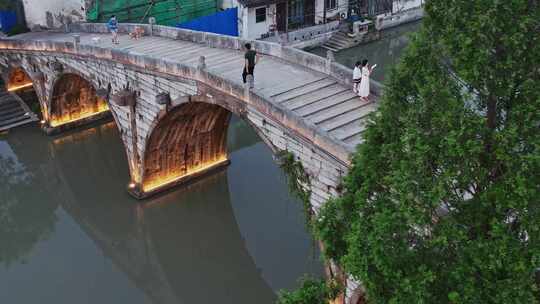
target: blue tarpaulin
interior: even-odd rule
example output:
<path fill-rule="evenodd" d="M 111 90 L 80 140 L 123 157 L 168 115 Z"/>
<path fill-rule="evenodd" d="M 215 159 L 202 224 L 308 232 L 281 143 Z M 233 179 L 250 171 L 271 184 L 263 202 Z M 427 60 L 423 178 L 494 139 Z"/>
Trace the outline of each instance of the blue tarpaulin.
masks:
<path fill-rule="evenodd" d="M 209 32 L 233 36 L 238 36 L 237 15 L 237 8 L 232 8 L 214 14 L 194 19 L 188 22 L 181 23 L 176 25 L 176 27 L 191 30 Z"/>
<path fill-rule="evenodd" d="M 12 11 L 0 11 L 0 26 L 2 31 L 7 33 L 8 32 L 17 24 L 17 17 L 16 12 Z"/>

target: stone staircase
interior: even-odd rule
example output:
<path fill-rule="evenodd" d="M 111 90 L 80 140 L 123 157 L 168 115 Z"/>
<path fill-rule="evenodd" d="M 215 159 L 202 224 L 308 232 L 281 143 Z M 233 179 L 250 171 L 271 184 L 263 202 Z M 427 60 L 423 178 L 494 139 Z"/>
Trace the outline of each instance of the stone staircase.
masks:
<path fill-rule="evenodd" d="M 0 131 L 4 131 L 14 127 L 33 122 L 38 120 L 37 116 L 31 111 L 21 98 L 14 94 L 7 92 L 0 92 Z"/>
<path fill-rule="evenodd" d="M 341 25 L 339 30 L 333 34 L 327 42 L 322 45 L 322 47 L 328 50 L 335 52 L 362 44 L 377 40 L 381 37 L 380 31 L 376 30 L 372 28 L 367 32 L 359 32 L 358 31 L 356 35 L 352 35 L 348 24 L 346 23 Z"/>
<path fill-rule="evenodd" d="M 354 38 L 349 37 L 345 30 L 341 29 L 333 34 L 330 38 L 326 43 L 324 43 L 322 47 L 328 50 L 335 52 L 355 46 L 357 43 Z"/>

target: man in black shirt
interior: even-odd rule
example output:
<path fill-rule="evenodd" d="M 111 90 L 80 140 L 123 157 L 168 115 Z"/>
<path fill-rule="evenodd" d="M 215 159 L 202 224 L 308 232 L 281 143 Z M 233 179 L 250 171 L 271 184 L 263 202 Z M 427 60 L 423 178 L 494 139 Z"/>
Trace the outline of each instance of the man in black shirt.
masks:
<path fill-rule="evenodd" d="M 254 76 L 254 68 L 255 66 L 258 62 L 260 57 L 257 53 L 257 52 L 251 49 L 251 44 L 246 42 L 245 46 L 246 50 L 247 50 L 244 57 L 245 57 L 245 63 L 242 75 L 243 79 L 243 83 L 246 84 L 247 82 L 247 77 L 249 74 L 253 78 Z M 252 88 L 253 84 L 253 80 L 252 80 L 250 84 L 250 88 Z"/>

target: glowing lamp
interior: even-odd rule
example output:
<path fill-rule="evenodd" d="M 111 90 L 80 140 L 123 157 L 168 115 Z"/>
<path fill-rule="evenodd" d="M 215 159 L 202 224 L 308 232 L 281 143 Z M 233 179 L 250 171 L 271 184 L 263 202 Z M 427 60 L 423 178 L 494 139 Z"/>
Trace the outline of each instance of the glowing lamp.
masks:
<path fill-rule="evenodd" d="M 33 83 L 31 82 L 29 83 L 27 83 L 20 85 L 13 86 L 8 88 L 9 93 L 10 92 L 13 92 L 21 89 L 33 86 Z"/>

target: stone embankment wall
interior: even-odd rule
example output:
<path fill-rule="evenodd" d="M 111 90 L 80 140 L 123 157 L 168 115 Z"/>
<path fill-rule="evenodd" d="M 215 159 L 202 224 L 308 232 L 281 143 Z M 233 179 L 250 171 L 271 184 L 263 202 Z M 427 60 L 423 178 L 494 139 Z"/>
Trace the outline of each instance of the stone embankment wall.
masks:
<path fill-rule="evenodd" d="M 398 26 L 404 24 L 412 22 L 417 21 L 423 18 L 424 14 L 424 7 L 416 7 L 410 9 L 399 12 L 392 15 L 381 15 L 376 17 L 375 22 L 375 26 L 378 31 L 383 30 Z"/>

